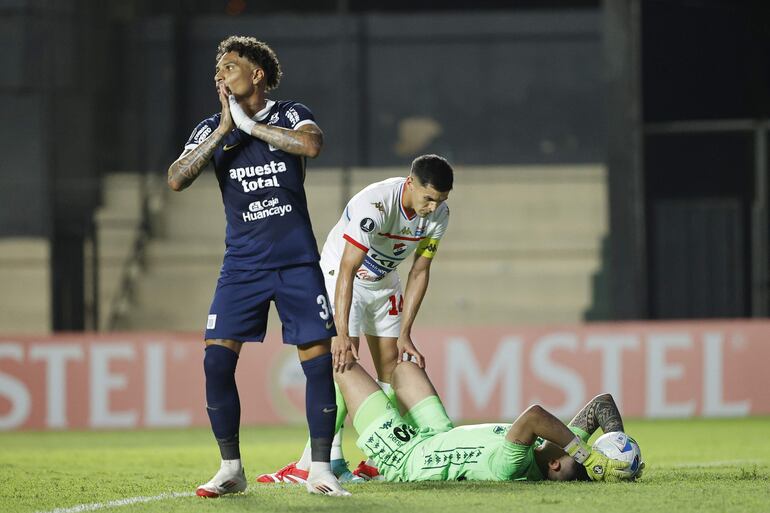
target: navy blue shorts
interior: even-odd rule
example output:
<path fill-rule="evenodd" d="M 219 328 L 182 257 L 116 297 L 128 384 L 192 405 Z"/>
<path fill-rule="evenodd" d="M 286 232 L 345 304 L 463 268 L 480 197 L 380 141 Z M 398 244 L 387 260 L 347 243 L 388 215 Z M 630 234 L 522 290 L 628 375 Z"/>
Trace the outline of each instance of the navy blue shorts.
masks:
<path fill-rule="evenodd" d="M 205 339 L 226 339 L 244 342 L 251 341 L 263 342 L 265 336 L 270 300 L 274 301 L 282 324 L 283 341 L 287 344 L 300 345 L 336 336 L 333 317 L 321 270 L 317 263 L 313 263 L 268 270 L 222 270 L 208 316 Z"/>

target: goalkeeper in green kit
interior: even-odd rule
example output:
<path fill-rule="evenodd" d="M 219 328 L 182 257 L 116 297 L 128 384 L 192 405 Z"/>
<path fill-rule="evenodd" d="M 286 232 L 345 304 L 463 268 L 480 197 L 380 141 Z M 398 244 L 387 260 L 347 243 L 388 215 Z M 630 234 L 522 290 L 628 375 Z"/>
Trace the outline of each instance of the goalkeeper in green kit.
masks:
<path fill-rule="evenodd" d="M 377 464 L 380 474 L 389 481 L 465 480 L 488 481 L 519 480 L 576 480 L 619 481 L 629 478 L 628 463 L 608 458 L 587 445 L 588 440 L 598 427 L 605 432 L 623 431 L 623 422 L 610 394 L 600 395 L 591 400 L 567 426 L 540 406 L 531 406 L 511 424 L 482 424 L 454 427 L 447 415 L 435 389 L 423 369 L 410 362 L 399 362 L 393 374 L 393 385 L 402 413 L 398 411 L 364 369 L 353 361 L 343 372 L 335 372 L 335 378 L 347 404 L 359 437 L 357 443 L 360 449 Z"/>

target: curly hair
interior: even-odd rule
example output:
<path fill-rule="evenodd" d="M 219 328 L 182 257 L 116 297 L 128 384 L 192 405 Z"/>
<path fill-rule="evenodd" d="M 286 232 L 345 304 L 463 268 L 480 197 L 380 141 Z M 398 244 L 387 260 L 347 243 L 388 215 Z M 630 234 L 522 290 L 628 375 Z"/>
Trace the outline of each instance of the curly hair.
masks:
<path fill-rule="evenodd" d="M 225 53 L 232 52 L 237 52 L 239 56 L 244 57 L 254 64 L 259 66 L 264 71 L 266 78 L 266 90 L 270 90 L 275 89 L 279 85 L 282 75 L 280 63 L 274 51 L 265 43 L 253 37 L 245 36 L 230 36 L 219 43 L 216 56 L 217 62 Z"/>

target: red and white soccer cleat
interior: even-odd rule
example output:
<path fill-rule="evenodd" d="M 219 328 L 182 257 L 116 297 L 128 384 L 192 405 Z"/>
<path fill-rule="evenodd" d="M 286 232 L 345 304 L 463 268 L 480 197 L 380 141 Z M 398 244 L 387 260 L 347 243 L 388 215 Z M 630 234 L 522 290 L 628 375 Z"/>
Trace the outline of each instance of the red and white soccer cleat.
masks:
<path fill-rule="evenodd" d="M 310 472 L 295 467 L 297 462 L 293 462 L 274 473 L 270 474 L 264 474 L 260 475 L 256 478 L 256 482 L 266 484 L 277 483 L 300 484 L 306 484 Z"/>
<path fill-rule="evenodd" d="M 213 478 L 208 482 L 199 486 L 196 490 L 196 495 L 205 498 L 217 498 L 223 495 L 242 492 L 246 490 L 247 484 L 244 469 L 241 467 L 237 469 L 229 468 L 223 465 Z"/>
<path fill-rule="evenodd" d="M 385 478 L 379 473 L 377 468 L 373 466 L 367 464 L 366 461 L 361 461 L 357 467 L 357 468 L 352 471 L 352 474 L 365 480 L 381 480 Z"/>

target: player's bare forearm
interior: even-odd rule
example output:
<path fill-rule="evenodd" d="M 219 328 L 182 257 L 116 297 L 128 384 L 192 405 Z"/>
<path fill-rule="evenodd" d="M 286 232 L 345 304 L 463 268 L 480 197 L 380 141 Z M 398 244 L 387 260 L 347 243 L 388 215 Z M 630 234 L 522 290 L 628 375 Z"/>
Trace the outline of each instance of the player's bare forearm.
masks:
<path fill-rule="evenodd" d="M 313 125 L 306 125 L 296 130 L 287 129 L 279 127 L 257 124 L 251 130 L 250 135 L 266 142 L 270 145 L 281 150 L 291 154 L 313 158 L 319 155 L 323 145 L 323 134 L 317 126 Z"/>
<path fill-rule="evenodd" d="M 506 437 L 511 442 L 521 445 L 532 445 L 539 436 L 562 447 L 566 446 L 575 436 L 568 428 L 565 424 L 546 410 L 538 405 L 531 406 L 514 421 Z"/>
<path fill-rule="evenodd" d="M 194 149 L 186 153 L 172 163 L 168 170 L 168 183 L 170 188 L 175 191 L 180 191 L 185 189 L 198 177 L 208 164 L 217 146 L 224 136 L 224 134 L 216 129 L 213 133 Z"/>
<path fill-rule="evenodd" d="M 611 394 L 600 394 L 592 399 L 570 422 L 569 426 L 577 427 L 591 435 L 599 428 L 604 432 L 624 431 L 623 421 L 616 404 Z"/>
<path fill-rule="evenodd" d="M 335 314 L 335 323 L 339 333 L 348 333 L 349 316 L 352 302 L 353 290 L 355 275 L 365 259 L 366 253 L 359 248 L 349 243 L 346 243 L 343 250 L 343 254 L 341 258 L 334 298 Z"/>
<path fill-rule="evenodd" d="M 349 318 L 352 300 L 353 283 L 355 271 L 346 270 L 345 273 L 341 267 L 336 285 L 334 302 L 335 306 L 335 322 L 338 333 L 348 333 Z"/>
<path fill-rule="evenodd" d="M 429 264 L 427 266 L 419 265 L 414 265 L 410 271 L 408 277 L 404 297 L 404 309 L 402 313 L 401 334 L 409 335 L 427 290 L 430 274 L 430 269 Z"/>

